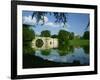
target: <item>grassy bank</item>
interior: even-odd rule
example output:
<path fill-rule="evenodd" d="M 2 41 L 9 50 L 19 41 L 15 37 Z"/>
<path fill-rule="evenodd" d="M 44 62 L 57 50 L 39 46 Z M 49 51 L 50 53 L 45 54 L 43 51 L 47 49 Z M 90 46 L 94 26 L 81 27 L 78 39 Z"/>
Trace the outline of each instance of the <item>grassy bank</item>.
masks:
<path fill-rule="evenodd" d="M 86 45 L 89 45 L 89 40 L 82 40 L 78 39 L 80 40 L 69 40 L 69 45 L 84 45 L 82 46 Z"/>

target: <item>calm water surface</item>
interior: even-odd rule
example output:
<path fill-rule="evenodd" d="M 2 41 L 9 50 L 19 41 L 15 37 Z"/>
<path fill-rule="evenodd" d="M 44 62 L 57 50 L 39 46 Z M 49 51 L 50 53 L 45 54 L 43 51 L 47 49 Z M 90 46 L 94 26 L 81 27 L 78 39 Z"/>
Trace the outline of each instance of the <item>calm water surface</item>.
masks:
<path fill-rule="evenodd" d="M 81 64 L 89 64 L 89 53 L 85 53 L 87 52 L 83 49 L 85 48 L 80 47 L 78 48 L 73 48 L 73 51 L 66 51 L 62 52 L 57 49 L 51 49 L 47 51 L 36 50 L 34 55 L 34 52 L 33 55 L 37 56 L 43 59 L 44 60 L 46 60 L 60 63 L 72 63 L 76 61 L 80 63 Z"/>
<path fill-rule="evenodd" d="M 31 55 L 27 54 L 24 54 L 23 57 L 23 68 L 36 68 L 49 67 L 53 67 L 68 66 L 85 66 L 89 65 L 90 56 L 89 53 L 89 45 L 85 46 L 87 45 L 83 46 L 71 46 L 65 45 L 61 44 L 63 45 L 56 46 L 56 48 L 49 47 L 45 47 L 45 46 L 41 48 L 40 47 L 35 49 L 34 49 L 33 53 L 29 54 Z"/>

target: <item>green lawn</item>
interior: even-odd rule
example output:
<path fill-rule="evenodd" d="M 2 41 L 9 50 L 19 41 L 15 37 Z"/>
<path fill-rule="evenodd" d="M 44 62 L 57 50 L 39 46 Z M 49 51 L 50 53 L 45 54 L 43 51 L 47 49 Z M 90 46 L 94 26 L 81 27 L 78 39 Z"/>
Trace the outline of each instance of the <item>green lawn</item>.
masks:
<path fill-rule="evenodd" d="M 78 39 L 80 40 L 69 40 L 69 45 L 89 45 L 89 40 L 82 40 Z"/>

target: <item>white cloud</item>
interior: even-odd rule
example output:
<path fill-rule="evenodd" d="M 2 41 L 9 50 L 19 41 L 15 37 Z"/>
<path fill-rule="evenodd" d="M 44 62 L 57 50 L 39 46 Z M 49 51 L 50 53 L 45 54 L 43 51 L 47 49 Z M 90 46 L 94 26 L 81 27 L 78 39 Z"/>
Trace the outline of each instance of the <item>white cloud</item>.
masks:
<path fill-rule="evenodd" d="M 44 26 L 47 27 L 61 27 L 65 25 L 62 23 L 57 23 L 48 21 L 48 17 L 44 16 L 43 15 L 44 19 Z M 33 17 L 31 16 L 23 16 L 23 24 L 34 25 L 35 25 L 37 20 L 36 17 L 31 18 Z M 39 24 L 43 24 L 43 20 L 41 20 L 40 19 Z M 69 26 L 66 22 L 67 29 Z"/>
<path fill-rule="evenodd" d="M 48 18 L 45 16 L 42 16 L 42 19 L 44 17 L 44 23 L 47 23 L 48 22 Z M 39 24 L 43 24 L 43 20 L 41 19 L 39 22 Z"/>
<path fill-rule="evenodd" d="M 48 19 L 45 15 L 44 17 L 44 21 L 45 23 L 48 22 Z"/>
<path fill-rule="evenodd" d="M 79 34 L 75 33 L 73 34 L 76 36 Z"/>
<path fill-rule="evenodd" d="M 40 32 L 36 31 L 35 33 L 38 35 L 40 35 Z"/>
<path fill-rule="evenodd" d="M 45 23 L 45 26 L 48 27 L 61 27 L 65 25 L 62 23 L 56 23 L 52 22 L 49 22 Z M 66 22 L 65 26 L 66 24 L 65 28 L 66 26 L 68 29 L 69 26 Z"/>
<path fill-rule="evenodd" d="M 67 27 L 63 27 L 60 29 L 68 31 L 69 29 Z"/>
<path fill-rule="evenodd" d="M 50 22 L 45 23 L 45 26 L 48 27 L 60 27 L 62 26 L 58 23 Z"/>
<path fill-rule="evenodd" d="M 54 27 L 55 26 L 53 22 L 49 22 L 44 25 L 46 26 L 49 27 L 47 26 Z"/>
<path fill-rule="evenodd" d="M 33 17 L 31 16 L 24 16 L 23 19 L 23 24 L 34 25 L 35 25 L 37 20 L 36 17 L 31 18 Z M 48 21 L 48 19 L 45 15 L 44 17 L 44 23 L 47 23 Z M 43 21 L 42 18 L 39 22 L 39 24 L 43 24 Z M 42 15 L 42 17 L 43 17 L 43 16 Z"/>
<path fill-rule="evenodd" d="M 33 18 L 30 16 L 24 16 L 23 19 L 23 24 L 34 25 L 36 22 L 36 18 L 34 16 Z"/>

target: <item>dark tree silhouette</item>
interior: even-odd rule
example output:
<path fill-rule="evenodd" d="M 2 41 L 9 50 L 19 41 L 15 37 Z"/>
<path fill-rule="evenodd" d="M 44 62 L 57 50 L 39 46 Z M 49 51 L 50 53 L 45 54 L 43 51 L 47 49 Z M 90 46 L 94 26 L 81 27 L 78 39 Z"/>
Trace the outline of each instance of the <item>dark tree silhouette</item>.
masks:
<path fill-rule="evenodd" d="M 74 32 L 70 32 L 72 33 L 69 33 L 69 38 L 70 40 L 74 39 L 74 35 L 75 37 Z"/>
<path fill-rule="evenodd" d="M 68 44 L 69 34 L 70 33 L 65 30 L 60 30 L 58 34 L 58 40 L 60 45 L 63 45 Z"/>
<path fill-rule="evenodd" d="M 35 33 L 32 29 L 31 30 L 29 25 L 24 25 L 23 23 L 23 52 L 24 54 L 28 53 L 28 54 L 33 52 L 33 49 L 31 47 L 31 42 L 35 37 Z"/>
<path fill-rule="evenodd" d="M 24 25 L 23 23 L 23 40 L 26 41 L 33 41 L 31 40 L 35 38 L 35 32 L 31 29 L 30 29 L 29 25 Z"/>
<path fill-rule="evenodd" d="M 66 14 L 64 13 L 52 12 L 41 12 L 35 11 L 34 13 L 33 11 L 32 18 L 35 16 L 37 20 L 37 22 L 38 24 L 41 19 L 43 21 L 42 26 L 45 22 L 44 19 L 44 15 L 45 17 L 48 13 L 50 16 L 54 16 L 55 20 L 55 23 L 63 23 L 64 24 L 63 27 L 66 26 L 67 20 L 67 16 L 66 18 L 67 14 L 66 12 Z"/>
<path fill-rule="evenodd" d="M 50 37 L 54 38 L 57 38 L 59 36 L 55 34 Z"/>
<path fill-rule="evenodd" d="M 83 35 L 83 39 L 89 39 L 89 31 L 85 31 Z"/>
<path fill-rule="evenodd" d="M 89 28 L 90 24 L 90 17 L 88 17 L 88 22 L 86 26 L 85 30 L 86 32 Z"/>
<path fill-rule="evenodd" d="M 50 37 L 51 35 L 50 31 L 49 30 L 45 30 L 41 32 L 41 36 L 44 37 Z"/>

